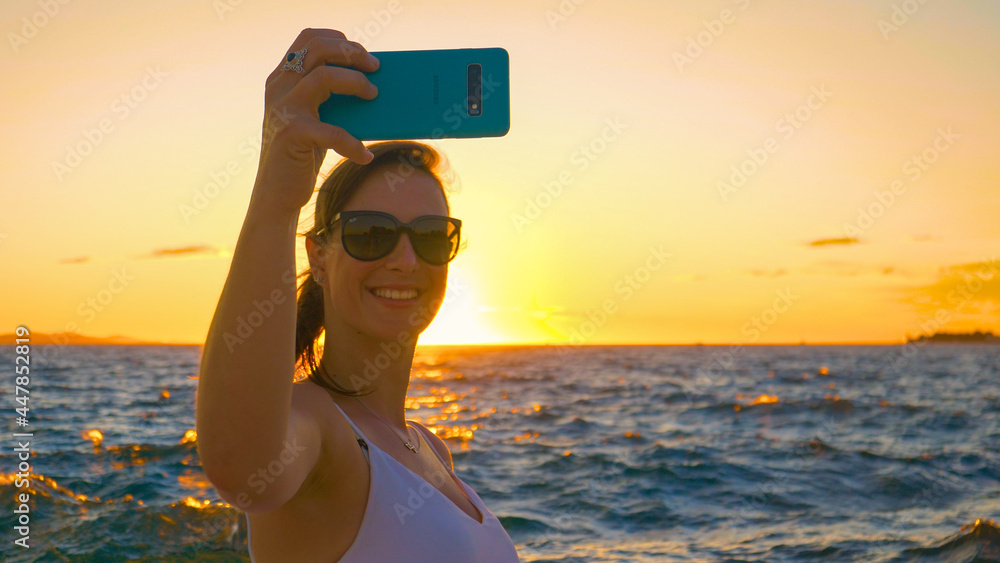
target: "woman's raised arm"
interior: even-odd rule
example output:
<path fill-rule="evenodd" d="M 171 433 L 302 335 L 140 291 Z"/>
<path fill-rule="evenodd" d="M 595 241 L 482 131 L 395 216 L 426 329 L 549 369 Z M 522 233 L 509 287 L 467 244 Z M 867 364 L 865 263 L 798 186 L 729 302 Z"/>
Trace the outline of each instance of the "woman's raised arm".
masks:
<path fill-rule="evenodd" d="M 340 128 L 319 122 L 317 108 L 332 92 L 372 99 L 377 93 L 362 71 L 373 72 L 378 63 L 364 48 L 335 30 L 307 29 L 293 42 L 290 53 L 306 49 L 301 73 L 279 67 L 267 77 L 261 156 L 249 208 L 236 245 L 230 269 L 203 348 L 196 402 L 196 423 L 199 456 L 206 475 L 228 502 L 245 493 L 240 505 L 252 503 L 254 510 L 274 509 L 289 500 L 315 466 L 321 446 L 318 423 L 292 404 L 296 318 L 295 238 L 300 209 L 309 201 L 327 148 L 365 165 L 372 157 L 363 144 Z M 280 475 L 274 476 L 274 463 L 281 464 Z M 355 68 L 328 67 L 327 62 Z"/>

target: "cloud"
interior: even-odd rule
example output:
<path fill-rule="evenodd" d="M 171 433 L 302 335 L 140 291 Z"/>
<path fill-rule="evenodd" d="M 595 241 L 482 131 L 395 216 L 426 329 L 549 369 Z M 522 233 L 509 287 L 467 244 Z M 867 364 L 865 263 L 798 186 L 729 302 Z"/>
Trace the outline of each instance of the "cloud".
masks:
<path fill-rule="evenodd" d="M 192 245 L 192 246 L 168 248 L 157 249 L 145 254 L 137 256 L 133 259 L 142 260 L 172 258 L 199 258 L 226 257 L 231 256 L 231 252 L 218 248 L 206 245 Z M 81 256 L 79 257 L 66 258 L 59 261 L 62 264 L 82 264 L 92 261 L 92 256 Z"/>
<path fill-rule="evenodd" d="M 942 272 L 968 280 L 975 276 L 981 279 L 986 279 L 991 277 L 1000 277 L 1000 258 L 994 257 L 992 260 L 958 265 L 947 268 L 942 268 Z"/>
<path fill-rule="evenodd" d="M 941 268 L 938 273 L 938 280 L 932 284 L 916 288 L 904 300 L 924 314 L 930 314 L 942 309 L 956 315 L 970 315 L 985 321 L 997 322 L 998 318 L 996 312 L 1000 306 L 1000 258 L 994 256 L 991 260 L 987 261 L 954 265 Z"/>
<path fill-rule="evenodd" d="M 811 263 L 802 267 L 789 270 L 782 268 L 767 269 L 757 268 L 743 271 L 744 274 L 751 276 L 772 279 L 787 276 L 809 275 L 851 277 L 862 275 L 871 276 L 901 275 L 906 276 L 907 274 L 890 265 L 873 265 L 856 262 L 837 260 L 824 260 Z"/>
<path fill-rule="evenodd" d="M 146 255 L 138 257 L 141 259 L 155 259 L 184 257 L 209 257 L 224 256 L 227 254 L 219 249 L 205 245 L 158 249 L 153 251 Z"/>
<path fill-rule="evenodd" d="M 89 256 L 82 256 L 84 257 L 67 258 L 62 260 L 58 263 L 65 264 L 76 264 L 85 263 L 91 260 Z"/>
<path fill-rule="evenodd" d="M 846 245 L 857 244 L 859 243 L 858 239 L 851 237 L 844 237 L 840 238 L 818 239 L 810 242 L 809 245 L 815 247 L 837 245 Z"/>

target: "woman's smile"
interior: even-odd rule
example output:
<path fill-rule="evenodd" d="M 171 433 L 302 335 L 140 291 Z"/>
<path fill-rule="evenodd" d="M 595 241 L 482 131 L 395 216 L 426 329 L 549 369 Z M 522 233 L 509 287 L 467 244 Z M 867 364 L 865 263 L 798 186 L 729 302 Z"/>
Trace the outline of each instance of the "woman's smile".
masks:
<path fill-rule="evenodd" d="M 418 303 L 419 299 L 423 292 L 413 288 L 401 289 L 395 289 L 383 287 L 377 287 L 375 288 L 368 288 L 367 291 L 376 301 L 388 307 L 395 308 L 404 308 L 412 306 Z"/>

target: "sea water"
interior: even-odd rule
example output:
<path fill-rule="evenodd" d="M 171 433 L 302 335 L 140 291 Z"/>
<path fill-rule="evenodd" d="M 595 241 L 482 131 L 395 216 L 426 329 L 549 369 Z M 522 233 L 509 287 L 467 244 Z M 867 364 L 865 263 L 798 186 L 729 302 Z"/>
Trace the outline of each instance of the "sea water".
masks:
<path fill-rule="evenodd" d="M 523 561 L 1000 561 L 1000 490 L 1000 346 L 910 345 L 906 346 L 624 346 L 419 347 L 408 394 L 408 418 L 426 423 L 445 439 L 453 453 L 456 472 L 475 489 L 508 530 Z M 196 447 L 194 404 L 201 348 L 196 346 L 35 346 L 28 427 L 16 426 L 13 376 L 0 389 L 8 433 L 33 431 L 30 487 L 18 488 L 13 437 L 2 450 L 2 561 L 247 561 L 245 520 L 239 510 L 220 501 L 200 469 Z M 15 494 L 30 492 L 30 550 L 15 546 Z M 13 373 L 13 347 L 1 347 L 0 360 Z"/>

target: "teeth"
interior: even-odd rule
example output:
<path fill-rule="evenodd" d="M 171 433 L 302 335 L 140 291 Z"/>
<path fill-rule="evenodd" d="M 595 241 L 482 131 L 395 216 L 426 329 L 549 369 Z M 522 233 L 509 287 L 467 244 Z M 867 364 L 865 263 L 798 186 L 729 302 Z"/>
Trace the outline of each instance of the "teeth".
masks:
<path fill-rule="evenodd" d="M 382 288 L 373 290 L 374 294 L 380 297 L 397 300 L 406 300 L 415 298 L 418 292 L 415 290 L 398 290 Z"/>

